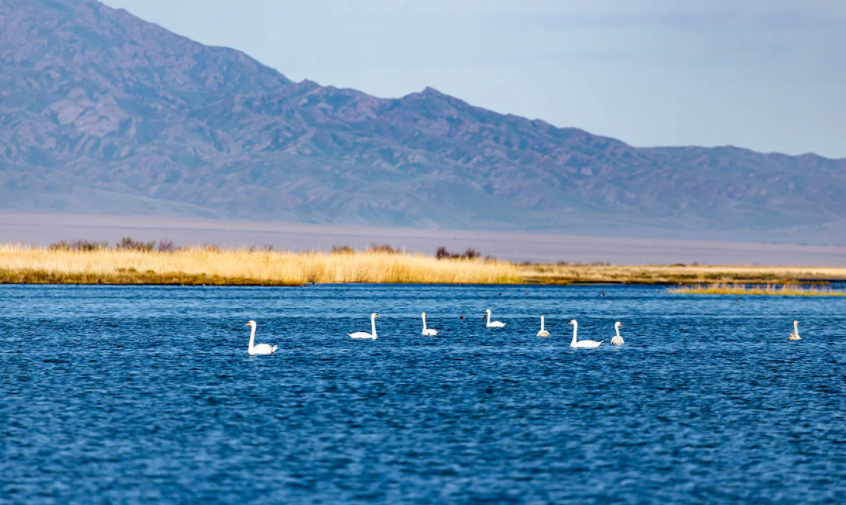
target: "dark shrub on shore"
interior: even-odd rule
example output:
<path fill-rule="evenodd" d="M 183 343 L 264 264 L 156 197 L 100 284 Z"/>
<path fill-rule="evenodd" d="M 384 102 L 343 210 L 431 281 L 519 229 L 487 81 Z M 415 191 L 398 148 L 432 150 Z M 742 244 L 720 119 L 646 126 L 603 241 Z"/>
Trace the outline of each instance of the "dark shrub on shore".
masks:
<path fill-rule="evenodd" d="M 478 251 L 472 248 L 468 248 L 462 256 L 463 258 L 470 259 L 476 259 L 482 256 L 481 252 Z"/>
<path fill-rule="evenodd" d="M 374 243 L 369 246 L 368 250 L 374 252 L 388 253 L 392 254 L 396 254 L 400 253 L 400 251 L 387 244 L 378 244 Z"/>
<path fill-rule="evenodd" d="M 84 239 L 69 241 L 62 241 L 48 245 L 48 250 L 55 251 L 74 251 L 89 252 L 107 249 L 109 247 L 108 242 L 93 242 Z"/>
<path fill-rule="evenodd" d="M 355 250 L 351 247 L 347 245 L 343 246 L 333 246 L 331 252 L 333 254 L 354 254 Z"/>
<path fill-rule="evenodd" d="M 129 237 L 124 237 L 116 244 L 115 249 L 118 250 L 126 250 L 133 251 L 152 252 L 156 245 L 156 241 L 145 242 L 141 241 L 136 241 Z"/>
<path fill-rule="evenodd" d="M 172 240 L 160 240 L 155 248 L 159 252 L 175 252 L 176 248 Z"/>
<path fill-rule="evenodd" d="M 467 248 L 463 254 L 455 254 L 451 253 L 444 247 L 439 247 L 436 251 L 435 257 L 440 260 L 445 259 L 465 259 L 474 260 L 482 257 L 482 253 L 472 248 Z M 485 260 L 494 260 L 493 256 L 487 256 Z"/>

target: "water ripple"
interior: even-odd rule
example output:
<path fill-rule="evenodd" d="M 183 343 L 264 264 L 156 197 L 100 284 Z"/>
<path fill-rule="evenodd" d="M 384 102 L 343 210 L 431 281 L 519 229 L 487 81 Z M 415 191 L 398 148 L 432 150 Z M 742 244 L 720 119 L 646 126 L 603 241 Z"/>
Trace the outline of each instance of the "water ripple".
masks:
<path fill-rule="evenodd" d="M 0 492 L 1 503 L 372 502 L 391 503 L 846 503 L 846 299 L 778 297 L 744 298 L 670 295 L 656 287 L 362 286 L 275 288 L 0 286 Z M 248 319 L 258 320 L 258 341 L 280 345 L 275 356 L 247 356 Z M 607 341 L 599 350 L 572 350 L 569 345 L 571 318 L 578 318 L 582 337 Z M 378 341 L 351 341 L 345 332 L 369 329 L 369 312 L 380 312 Z M 486 330 L 481 317 L 486 307 L 507 324 L 505 329 Z M 423 309 L 441 337 L 420 337 L 420 316 Z M 616 319 L 624 322 L 625 346 L 608 345 Z M 793 318 L 801 319 L 802 342 L 787 342 Z M 541 312 L 553 337 L 536 338 Z"/>

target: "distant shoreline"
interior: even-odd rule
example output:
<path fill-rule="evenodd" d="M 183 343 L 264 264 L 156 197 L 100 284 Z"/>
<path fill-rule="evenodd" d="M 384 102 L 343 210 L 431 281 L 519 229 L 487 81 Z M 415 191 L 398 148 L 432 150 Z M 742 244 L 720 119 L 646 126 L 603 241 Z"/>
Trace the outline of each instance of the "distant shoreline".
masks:
<path fill-rule="evenodd" d="M 573 227 L 564 232 L 518 231 L 495 231 L 443 229 L 382 228 L 369 226 L 312 224 L 185 217 L 100 215 L 57 213 L 28 213 L 0 211 L 0 244 L 12 242 L 44 246 L 62 240 L 85 238 L 91 240 L 115 242 L 127 236 L 143 240 L 171 239 L 183 246 L 194 244 L 213 244 L 234 249 L 257 245 L 271 245 L 277 250 L 301 251 L 330 250 L 333 246 L 346 245 L 363 250 L 373 243 L 386 244 L 407 252 L 433 254 L 438 247 L 460 250 L 473 248 L 496 257 L 517 262 L 553 263 L 561 261 L 591 263 L 598 261 L 622 265 L 692 264 L 696 262 L 712 265 L 744 265 L 846 267 L 846 247 L 834 245 L 805 245 L 784 243 L 727 242 L 717 236 L 697 238 L 680 233 L 671 239 L 651 238 L 649 234 L 629 230 L 629 237 L 604 233 L 602 229 Z M 846 243 L 838 238 L 831 243 Z"/>
<path fill-rule="evenodd" d="M 692 265 L 642 265 L 513 263 L 489 258 L 452 256 L 443 258 L 386 250 L 355 251 L 347 248 L 334 252 L 292 252 L 248 249 L 228 250 L 211 246 L 163 251 L 104 248 L 88 250 L 53 249 L 18 245 L 0 246 L 0 284 L 156 285 L 221 286 L 300 286 L 314 283 L 325 284 L 386 283 L 391 284 L 496 284 L 557 285 L 600 284 L 707 285 L 720 284 L 756 284 L 776 286 L 784 284 L 812 283 L 824 286 L 829 282 L 846 281 L 846 268 L 828 267 L 787 267 Z"/>

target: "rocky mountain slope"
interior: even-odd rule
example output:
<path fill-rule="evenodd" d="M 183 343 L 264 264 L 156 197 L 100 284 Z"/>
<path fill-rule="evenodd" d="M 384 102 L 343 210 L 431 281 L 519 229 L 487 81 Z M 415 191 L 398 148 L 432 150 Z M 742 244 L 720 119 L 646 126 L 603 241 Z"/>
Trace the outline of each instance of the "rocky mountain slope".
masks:
<path fill-rule="evenodd" d="M 636 235 L 844 244 L 846 233 L 846 160 L 758 153 L 733 147 L 638 148 L 584 131 L 481 109 L 430 88 L 396 99 L 377 98 L 358 91 L 291 80 L 235 50 L 205 46 L 92 0 L 0 0 L 0 210 L 53 211 L 148 215 L 188 215 L 343 224 L 523 230 L 631 236 Z"/>

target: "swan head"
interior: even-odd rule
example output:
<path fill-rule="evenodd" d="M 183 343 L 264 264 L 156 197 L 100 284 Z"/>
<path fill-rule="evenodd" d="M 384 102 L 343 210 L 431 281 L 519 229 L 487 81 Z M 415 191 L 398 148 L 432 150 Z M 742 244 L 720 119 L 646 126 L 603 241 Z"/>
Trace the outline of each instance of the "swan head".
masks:
<path fill-rule="evenodd" d="M 486 309 L 485 312 L 485 314 L 490 314 L 491 312 L 491 310 L 490 309 Z"/>
<path fill-rule="evenodd" d="M 618 328 L 623 327 L 622 323 L 620 322 L 616 322 L 615 324 L 615 328 Z"/>
<path fill-rule="evenodd" d="M 568 325 L 577 325 L 577 321 L 575 319 L 568 321 Z"/>
<path fill-rule="evenodd" d="M 424 316 L 428 315 L 424 312 L 422 312 L 422 316 L 426 317 Z"/>
<path fill-rule="evenodd" d="M 371 316 L 371 318 L 380 318 L 380 316 L 376 313 L 372 313 Z"/>
<path fill-rule="evenodd" d="M 256 327 L 256 322 L 254 320 L 250 320 L 245 326 L 252 327 Z"/>
<path fill-rule="evenodd" d="M 794 325 L 798 325 L 798 320 L 794 320 L 793 323 Z"/>

